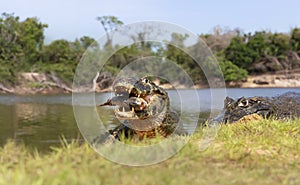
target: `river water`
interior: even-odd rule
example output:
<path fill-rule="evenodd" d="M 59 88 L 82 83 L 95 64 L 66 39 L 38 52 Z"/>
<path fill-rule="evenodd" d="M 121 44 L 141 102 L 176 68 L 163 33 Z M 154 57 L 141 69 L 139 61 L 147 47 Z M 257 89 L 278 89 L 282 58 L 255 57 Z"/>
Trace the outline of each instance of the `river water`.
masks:
<path fill-rule="evenodd" d="M 48 151 L 51 146 L 59 146 L 62 136 L 67 140 L 78 139 L 84 141 L 75 119 L 72 104 L 76 105 L 76 101 L 72 101 L 72 95 L 32 95 L 28 96 L 8 95 L 0 95 L 0 145 L 3 145 L 10 139 L 23 143 L 29 147 L 36 148 L 41 151 Z M 273 97 L 289 91 L 300 93 L 300 88 L 277 88 L 251 89 L 231 88 L 233 89 L 226 89 L 226 94 L 220 89 L 221 96 L 216 93 L 213 97 L 216 100 L 212 100 L 211 92 L 208 88 L 195 91 L 188 90 L 172 91 L 168 91 L 171 98 L 171 102 L 172 108 L 176 111 L 183 110 L 187 118 L 197 112 L 200 116 L 198 122 L 204 122 L 208 117 L 207 111 L 214 110 L 216 113 L 222 108 L 223 97 L 228 96 L 234 98 L 238 98 L 242 96 L 248 97 L 255 96 L 262 96 Z M 112 108 L 108 107 L 98 107 L 97 111 L 104 125 L 108 128 L 112 128 L 117 124 L 113 114 Z M 96 105 L 104 102 L 113 95 L 110 93 L 100 93 L 95 95 Z M 91 135 L 91 137 L 99 132 L 96 124 L 86 128 Z M 89 117 L 89 102 L 81 107 L 87 107 L 85 115 Z M 185 128 L 189 129 L 189 120 L 185 118 Z M 196 91 L 197 97 L 193 96 Z M 215 106 L 210 102 L 215 102 Z"/>

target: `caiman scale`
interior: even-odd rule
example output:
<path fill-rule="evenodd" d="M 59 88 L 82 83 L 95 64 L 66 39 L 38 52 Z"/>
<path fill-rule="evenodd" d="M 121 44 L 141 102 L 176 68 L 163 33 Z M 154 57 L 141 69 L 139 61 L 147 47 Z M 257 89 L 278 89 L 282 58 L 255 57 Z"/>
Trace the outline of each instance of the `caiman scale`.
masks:
<path fill-rule="evenodd" d="M 231 123 L 236 122 L 240 120 L 246 116 L 257 114 L 263 118 L 282 119 L 292 119 L 300 116 L 300 93 L 289 92 L 279 96 L 273 97 L 267 98 L 269 97 L 252 97 L 248 98 L 242 97 L 236 100 L 231 98 L 227 97 L 224 102 L 224 110 L 221 117 L 220 121 L 224 123 Z"/>
<path fill-rule="evenodd" d="M 178 115 L 170 110 L 170 101 L 167 92 L 153 82 L 147 77 L 139 79 L 132 78 L 120 79 L 115 82 L 113 86 L 114 94 L 115 96 L 98 106 L 115 106 L 114 112 L 116 117 L 121 123 L 116 127 L 105 134 L 94 139 L 94 143 L 108 144 L 121 139 L 122 135 L 126 138 L 136 138 L 140 139 L 156 137 L 158 135 L 164 137 L 166 137 L 172 134 L 184 135 L 186 133 L 179 122 L 179 118 Z"/>

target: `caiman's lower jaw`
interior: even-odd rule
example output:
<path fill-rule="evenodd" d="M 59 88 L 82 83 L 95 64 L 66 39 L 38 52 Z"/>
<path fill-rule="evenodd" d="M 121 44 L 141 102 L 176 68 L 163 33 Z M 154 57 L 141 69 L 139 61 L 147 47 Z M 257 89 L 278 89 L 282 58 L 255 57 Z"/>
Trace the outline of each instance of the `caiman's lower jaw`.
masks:
<path fill-rule="evenodd" d="M 146 119 L 146 117 L 141 115 L 141 114 L 143 111 L 143 106 L 135 107 L 129 106 L 125 105 L 127 106 L 120 106 L 115 108 L 115 111 L 114 111 L 117 118 L 122 119 L 128 120 L 131 119 Z M 137 110 L 135 109 L 142 109 L 141 111 Z M 145 103 L 143 104 L 147 106 L 147 103 Z M 143 100 L 139 100 L 139 101 L 144 102 Z"/>
<path fill-rule="evenodd" d="M 122 119 L 131 119 L 138 118 L 134 111 L 135 110 L 128 110 L 128 108 L 122 107 L 119 107 L 115 108 L 115 114 L 117 118 Z"/>
<path fill-rule="evenodd" d="M 231 123 L 236 122 L 241 120 L 251 118 L 249 117 L 255 116 L 253 117 L 259 116 L 263 118 L 267 118 L 269 117 L 271 112 L 270 109 L 259 109 L 261 110 L 254 111 L 250 113 L 249 112 L 245 113 L 245 112 L 239 114 L 241 115 L 234 117 L 236 116 L 230 116 L 226 118 L 226 114 L 225 117 L 224 121 L 227 123 L 227 122 Z"/>

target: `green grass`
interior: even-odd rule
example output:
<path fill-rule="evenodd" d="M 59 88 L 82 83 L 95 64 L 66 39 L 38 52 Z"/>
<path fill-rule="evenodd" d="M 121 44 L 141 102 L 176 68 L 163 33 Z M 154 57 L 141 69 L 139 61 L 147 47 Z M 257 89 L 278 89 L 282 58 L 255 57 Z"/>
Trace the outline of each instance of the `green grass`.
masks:
<path fill-rule="evenodd" d="M 202 136 L 202 130 L 195 134 L 183 149 L 170 159 L 159 164 L 143 167 L 134 167 L 124 166 L 105 160 L 86 144 L 81 145 L 75 142 L 68 144 L 62 144 L 62 147 L 53 149 L 53 151 L 47 154 L 40 154 L 39 152 L 26 149 L 23 145 L 17 145 L 13 142 L 8 142 L 4 147 L 0 148 L 0 184 L 31 184 L 35 185 L 54 184 L 130 184 L 134 185 L 145 184 L 254 184 L 300 184 L 300 120 L 290 121 L 276 121 L 260 120 L 249 123 L 226 125 L 221 126 L 216 139 L 208 149 L 204 151 L 199 151 L 198 147 L 199 141 Z"/>

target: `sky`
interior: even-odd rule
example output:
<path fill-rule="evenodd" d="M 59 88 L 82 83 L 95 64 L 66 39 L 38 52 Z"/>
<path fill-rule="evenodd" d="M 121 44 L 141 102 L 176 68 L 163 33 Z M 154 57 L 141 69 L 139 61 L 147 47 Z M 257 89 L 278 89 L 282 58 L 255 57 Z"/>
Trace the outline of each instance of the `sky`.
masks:
<path fill-rule="evenodd" d="M 126 24 L 150 20 L 170 22 L 179 25 L 196 34 L 201 34 L 212 33 L 213 28 L 216 26 L 232 29 L 238 28 L 247 33 L 264 30 L 268 31 L 289 33 L 292 28 L 296 27 L 300 27 L 300 0 L 292 0 L 232 0 L 172 0 L 0 0 L 0 13 L 13 13 L 18 16 L 23 20 L 28 17 L 37 17 L 42 23 L 46 23 L 49 27 L 45 29 L 46 42 L 50 42 L 57 39 L 66 39 L 71 41 L 82 36 L 89 36 L 97 39 L 104 35 L 104 31 L 100 23 L 95 18 L 99 16 L 112 15 L 117 17 Z"/>

